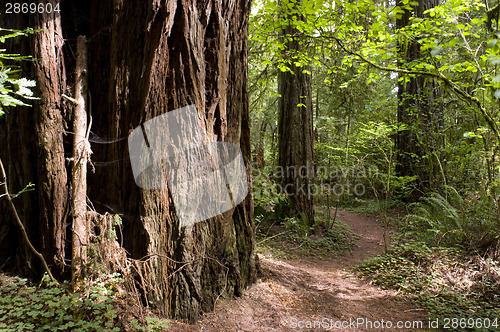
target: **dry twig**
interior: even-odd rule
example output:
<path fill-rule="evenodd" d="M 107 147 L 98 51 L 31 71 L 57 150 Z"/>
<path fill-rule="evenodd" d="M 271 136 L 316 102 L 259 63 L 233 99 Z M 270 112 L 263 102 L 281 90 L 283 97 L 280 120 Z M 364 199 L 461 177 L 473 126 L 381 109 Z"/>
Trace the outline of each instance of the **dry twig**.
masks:
<path fill-rule="evenodd" d="M 57 280 L 53 276 L 48 266 L 46 261 L 41 253 L 36 250 L 29 239 L 25 228 L 17 212 L 17 210 L 12 200 L 12 198 L 9 192 L 5 170 L 0 158 L 0 169 L 2 180 L 1 184 L 4 187 L 5 193 L 0 196 L 1 197 L 5 196 L 9 204 L 12 209 L 15 219 L 22 232 L 23 238 L 26 242 L 31 250 L 41 261 L 47 273 L 52 281 L 57 283 Z"/>

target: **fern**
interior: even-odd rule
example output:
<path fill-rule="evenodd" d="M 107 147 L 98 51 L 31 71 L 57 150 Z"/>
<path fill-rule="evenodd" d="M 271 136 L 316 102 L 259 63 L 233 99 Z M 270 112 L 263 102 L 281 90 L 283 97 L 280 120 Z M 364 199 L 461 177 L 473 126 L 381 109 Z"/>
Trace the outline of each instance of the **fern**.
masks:
<path fill-rule="evenodd" d="M 447 186 L 445 196 L 438 193 L 433 193 L 421 199 L 421 201 L 410 205 L 412 213 L 406 217 L 411 235 L 415 235 L 426 241 L 432 245 L 454 245 L 469 244 L 480 238 L 486 234 L 498 234 L 498 230 L 495 228 L 496 222 L 495 216 L 487 211 L 492 211 L 492 203 L 490 199 L 484 195 L 471 195 L 465 200 L 454 188 Z"/>
<path fill-rule="evenodd" d="M 25 106 L 31 106 L 24 101 L 27 99 L 32 100 L 37 98 L 33 96 L 32 88 L 36 85 L 35 81 L 18 77 L 19 70 L 18 66 L 12 65 L 6 65 L 3 60 L 15 61 L 28 60 L 32 58 L 28 56 L 22 56 L 18 54 L 10 54 L 6 53 L 6 49 L 0 49 L 0 116 L 4 115 L 6 107 Z M 0 43 L 5 43 L 7 39 L 19 36 L 26 36 L 37 31 L 29 28 L 25 30 L 13 30 L 0 28 L 0 33 L 6 33 L 2 36 L 0 36 Z"/>

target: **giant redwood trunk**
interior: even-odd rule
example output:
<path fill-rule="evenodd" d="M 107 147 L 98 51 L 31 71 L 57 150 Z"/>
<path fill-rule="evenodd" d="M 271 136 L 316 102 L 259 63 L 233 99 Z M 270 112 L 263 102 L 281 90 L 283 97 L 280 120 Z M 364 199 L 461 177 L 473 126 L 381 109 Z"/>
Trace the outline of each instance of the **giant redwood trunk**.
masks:
<path fill-rule="evenodd" d="M 42 33 L 47 39 L 40 38 L 40 33 L 31 38 L 31 45 L 23 50 L 39 58 L 47 51 L 55 53 L 44 55 L 47 60 L 30 65 L 34 79 L 44 76 L 39 84 L 43 98 L 34 109 L 9 114 L 1 129 L 7 128 L 9 146 L 0 146 L 0 157 L 10 154 L 9 175 L 19 186 L 30 180 L 36 184 L 36 194 L 31 193 L 24 198 L 23 214 L 33 239 L 42 250 L 64 254 L 64 245 L 67 199 L 69 186 L 63 152 L 70 154 L 70 132 L 63 134 L 63 128 L 69 109 L 61 104 L 61 95 L 73 82 L 73 73 L 76 37 L 86 35 L 88 42 L 89 70 L 88 74 L 89 88 L 88 97 L 92 122 L 90 137 L 95 174 L 89 171 L 88 189 L 90 201 L 97 211 L 120 214 L 124 227 L 119 239 L 132 258 L 137 259 L 135 267 L 145 300 L 167 316 L 185 318 L 194 321 L 200 312 L 212 310 L 218 296 L 239 295 L 256 277 L 255 249 L 252 199 L 250 195 L 240 204 L 218 216 L 187 227 L 181 227 L 172 198 L 171 188 L 145 189 L 136 185 L 130 162 L 127 139 L 131 132 L 145 122 L 167 112 L 191 105 L 196 107 L 206 141 L 230 142 L 240 145 L 246 167 L 246 181 L 250 189 L 250 144 L 247 93 L 247 35 L 250 0 L 210 1 L 153 1 L 94 1 L 86 3 L 67 1 L 60 16 L 45 17 L 43 22 L 51 28 Z M 37 128 L 36 135 L 25 133 L 15 126 L 31 127 Z M 34 16 L 26 15 L 25 22 L 34 20 Z M 61 51 L 61 35 L 66 39 Z M 18 252 L 22 251 L 23 245 L 17 244 Z M 2 255 L 0 265 L 8 258 Z"/>
<path fill-rule="evenodd" d="M 436 159 L 440 154 L 440 149 L 444 144 L 441 132 L 443 120 L 443 106 L 441 98 L 441 88 L 435 79 L 418 76 L 398 81 L 398 104 L 397 115 L 399 123 L 403 124 L 407 127 L 398 133 L 396 144 L 398 151 L 396 173 L 400 176 L 417 176 L 417 190 L 413 192 L 411 199 L 416 199 L 426 192 L 439 189 L 440 177 L 439 163 Z M 425 11 L 434 7 L 439 4 L 439 0 L 419 0 L 412 9 L 404 9 L 404 13 L 397 20 L 396 25 L 398 29 L 405 29 L 410 23 L 410 17 L 423 18 Z M 421 52 L 419 43 L 414 39 L 405 39 L 400 41 L 399 61 L 398 66 L 403 67 L 409 63 L 417 61 L 426 55 Z M 404 6 L 402 1 L 398 1 L 397 6 Z"/>
<path fill-rule="evenodd" d="M 297 66 L 294 57 L 303 52 L 300 40 L 300 31 L 292 25 L 287 25 L 282 30 L 281 34 L 285 47 L 282 56 L 285 61 L 289 62 L 290 71 L 279 71 L 278 80 L 279 105 L 278 130 L 279 151 L 278 163 L 281 168 L 282 182 L 282 187 L 287 194 L 291 201 L 293 211 L 297 216 L 306 218 L 311 227 L 314 223 L 313 199 L 311 187 L 313 183 L 313 119 L 311 78 L 309 66 Z M 285 13 L 288 7 L 283 5 L 289 2 L 285 2 L 281 5 Z M 305 18 L 297 15 L 297 20 L 305 20 Z"/>

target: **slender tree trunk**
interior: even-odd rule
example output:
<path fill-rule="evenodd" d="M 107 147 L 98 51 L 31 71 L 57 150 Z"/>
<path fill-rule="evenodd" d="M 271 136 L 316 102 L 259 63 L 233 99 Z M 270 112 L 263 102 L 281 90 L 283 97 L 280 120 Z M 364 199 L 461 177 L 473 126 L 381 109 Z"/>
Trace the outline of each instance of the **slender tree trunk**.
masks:
<path fill-rule="evenodd" d="M 87 129 L 87 113 L 86 109 L 88 104 L 87 98 L 88 82 L 87 74 L 88 70 L 87 41 L 85 36 L 79 36 L 77 40 L 76 55 L 75 86 L 75 99 L 77 103 L 74 108 L 73 119 L 74 136 L 72 168 L 72 183 L 73 185 L 72 198 L 72 280 L 75 287 L 77 281 L 85 276 L 85 266 L 87 262 L 87 251 L 89 243 L 89 229 L 87 221 L 87 167 L 88 155 L 90 152 L 86 135 Z"/>
<path fill-rule="evenodd" d="M 33 76 L 37 81 L 42 99 L 33 109 L 9 115 L 0 132 L 7 126 L 9 148 L 0 147 L 0 156 L 5 156 L 17 149 L 8 166 L 12 182 L 19 186 L 31 181 L 36 183 L 37 196 L 29 194 L 24 199 L 34 204 L 23 211 L 24 220 L 29 229 L 41 230 L 30 233 L 49 259 L 64 257 L 65 211 L 69 188 L 64 157 L 71 154 L 71 145 L 63 143 L 65 111 L 61 105 L 61 94 L 65 92 L 66 80 L 73 82 L 73 75 L 64 76 L 64 67 L 72 73 L 75 65 L 74 52 L 76 38 L 80 35 L 87 35 L 89 58 L 89 106 L 93 120 L 91 141 L 96 172 L 88 174 L 88 196 L 98 212 L 120 213 L 124 225 L 122 242 L 133 259 L 144 259 L 136 263 L 136 272 L 144 277 L 138 284 L 148 303 L 166 315 L 195 321 L 201 311 L 210 311 L 219 297 L 238 295 L 255 280 L 256 270 L 252 195 L 248 195 L 242 203 L 221 215 L 188 227 L 180 227 L 170 189 L 141 189 L 135 184 L 128 153 L 127 138 L 132 131 L 145 122 L 169 111 L 190 105 L 196 105 L 206 142 L 216 141 L 236 143 L 240 146 L 245 164 L 247 186 L 251 188 L 251 163 L 247 84 L 247 35 L 250 0 L 208 1 L 159 1 L 101 1 L 79 2 L 75 0 L 62 3 L 61 16 L 46 17 L 38 14 L 26 17 L 25 28 L 29 19 L 37 23 L 35 28 L 44 28 L 23 51 L 43 60 L 33 62 Z M 31 125 L 37 129 L 36 135 L 21 134 L 21 143 L 16 135 L 24 128 Z M 29 219 L 39 213 L 41 222 Z M 8 258 L 2 252 L 0 265 Z M 63 49 L 63 37 L 67 40 Z M 8 226 L 4 234 L 11 232 Z"/>
<path fill-rule="evenodd" d="M 301 51 L 302 47 L 299 42 L 299 30 L 290 24 L 281 31 L 283 39 L 286 40 L 283 58 L 291 60 L 289 66 L 291 71 L 280 71 L 278 75 L 278 92 L 281 96 L 279 100 L 278 136 L 279 152 L 278 163 L 283 172 L 282 186 L 290 198 L 294 214 L 306 217 L 310 226 L 314 225 L 313 197 L 309 186 L 313 184 L 314 171 L 313 166 L 313 119 L 311 75 L 304 72 L 304 70 L 310 71 L 309 66 L 296 66 L 292 57 Z M 297 20 L 305 20 L 305 17 L 298 17 Z"/>
<path fill-rule="evenodd" d="M 433 154 L 443 146 L 443 139 L 439 131 L 442 127 L 443 119 L 443 110 L 440 85 L 435 80 L 423 77 L 412 77 L 405 81 L 398 81 L 398 108 L 397 112 L 398 122 L 405 125 L 406 129 L 399 132 L 396 141 L 398 152 L 396 171 L 397 176 L 417 176 L 417 190 L 410 196 L 414 200 L 424 193 L 438 189 L 440 181 L 439 169 Z M 402 29 L 410 25 L 410 16 L 423 18 L 425 11 L 439 4 L 439 0 L 421 0 L 411 10 L 405 9 L 401 17 L 397 20 L 396 25 L 398 29 Z M 400 42 L 399 66 L 403 66 L 407 63 L 419 60 L 422 56 L 419 43 L 414 40 L 405 40 Z M 403 6 L 402 1 L 398 1 L 397 6 Z"/>

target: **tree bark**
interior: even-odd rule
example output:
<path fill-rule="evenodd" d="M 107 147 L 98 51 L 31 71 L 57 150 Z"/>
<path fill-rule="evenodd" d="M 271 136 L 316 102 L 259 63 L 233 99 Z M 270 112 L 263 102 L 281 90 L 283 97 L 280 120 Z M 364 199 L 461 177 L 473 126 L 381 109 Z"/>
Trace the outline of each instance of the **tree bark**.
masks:
<path fill-rule="evenodd" d="M 255 280 L 256 270 L 253 213 L 253 200 L 251 194 L 240 204 L 219 216 L 188 227 L 180 227 L 169 189 L 141 189 L 135 184 L 128 153 L 127 138 L 131 131 L 145 122 L 169 111 L 190 105 L 196 105 L 207 143 L 214 140 L 239 144 L 245 161 L 247 185 L 251 188 L 251 163 L 247 84 L 247 34 L 251 0 L 230 0 L 223 4 L 217 1 L 159 0 L 135 1 L 94 1 L 83 3 L 75 0 L 62 4 L 63 32 L 59 26 L 59 17 L 45 22 L 46 31 L 35 36 L 35 43 L 26 51 L 49 50 L 55 54 L 34 53 L 35 57 L 49 60 L 35 63 L 46 78 L 35 76 L 44 98 L 51 98 L 50 108 L 36 109 L 39 116 L 31 117 L 28 112 L 16 116 L 17 121 L 29 121 L 42 128 L 48 143 L 37 140 L 33 150 L 42 166 L 50 162 L 52 168 L 42 167 L 35 180 L 40 196 L 32 200 L 37 204 L 32 214 L 51 212 L 57 231 L 64 233 L 63 214 L 68 191 L 63 147 L 71 151 L 62 141 L 64 111 L 60 107 L 60 94 L 65 86 L 61 82 L 75 80 L 72 76 L 61 76 L 62 68 L 74 68 L 74 40 L 80 35 L 87 35 L 89 56 L 89 100 L 93 121 L 91 137 L 95 174 L 88 174 L 88 196 L 98 212 L 119 213 L 123 221 L 123 244 L 132 258 L 144 260 L 136 262 L 137 271 L 147 278 L 139 283 L 146 301 L 165 315 L 195 321 L 201 311 L 210 311 L 219 297 L 238 295 Z M 27 168 L 25 177 L 11 175 L 19 182 L 32 181 L 33 164 L 20 163 L 21 155 L 10 163 L 9 172 L 18 164 Z M 41 244 L 42 248 L 59 246 L 61 240 L 43 227 L 44 232 L 37 236 L 50 242 Z M 67 39 L 63 55 L 60 48 L 61 36 Z M 9 134 L 14 133 L 15 122 L 11 115 Z M 52 120 L 50 127 L 44 123 L 46 117 Z M 39 39 L 51 33 L 50 40 Z M 26 223 L 33 228 L 33 222 L 25 218 Z M 10 136 L 10 144 L 14 144 L 14 137 Z M 27 153 L 25 144 L 21 152 Z"/>
<path fill-rule="evenodd" d="M 314 172 L 313 167 L 313 119 L 311 75 L 303 72 L 307 69 L 310 73 L 310 66 L 296 66 L 293 56 L 299 54 L 302 50 L 299 37 L 300 33 L 298 29 L 292 25 L 285 26 L 281 33 L 285 41 L 285 49 L 282 56 L 286 60 L 291 60 L 289 66 L 291 71 L 280 71 L 278 75 L 278 92 L 280 96 L 279 100 L 278 135 L 278 163 L 282 171 L 282 186 L 292 202 L 293 214 L 306 218 L 311 227 L 314 223 L 313 198 L 310 187 L 313 183 Z M 305 20 L 305 17 L 297 17 L 298 20 Z"/>
<path fill-rule="evenodd" d="M 87 251 L 89 243 L 89 229 L 87 221 L 87 165 L 90 149 L 87 139 L 87 113 L 86 109 L 88 104 L 87 97 L 88 83 L 87 74 L 88 68 L 87 41 L 85 36 L 79 36 L 77 40 L 76 55 L 75 86 L 75 99 L 77 103 L 74 107 L 73 120 L 74 141 L 73 146 L 72 175 L 72 222 L 72 280 L 74 287 L 77 281 L 85 277 L 85 266 L 87 262 Z"/>
<path fill-rule="evenodd" d="M 2 27 L 24 29 L 28 26 L 41 31 L 27 38 L 18 38 L 9 45 L 22 54 L 29 55 L 39 60 L 23 64 L 23 74 L 37 81 L 36 95 L 41 99 L 33 102 L 33 108 L 20 108 L 13 112 L 9 112 L 1 126 L 0 132 L 4 132 L 6 145 L 0 146 L 0 155 L 7 161 L 8 177 L 13 186 L 11 190 L 16 193 L 30 182 L 35 183 L 35 191 L 23 195 L 19 198 L 22 202 L 20 212 L 29 237 L 45 258 L 49 266 L 57 277 L 64 272 L 65 247 L 68 187 L 63 144 L 63 117 L 64 111 L 60 96 L 66 90 L 66 77 L 62 51 L 63 41 L 60 16 L 56 13 L 43 12 L 31 15 L 2 15 Z M 7 236 L 0 241 L 7 244 L 11 247 L 2 258 L 2 263 L 6 260 L 25 273 L 30 274 L 43 271 L 36 259 L 22 242 L 18 232 L 13 229 L 14 224 L 5 219 L 3 226 L 8 228 Z M 2 0 L 1 6 L 5 9 L 5 4 Z M 43 0 L 43 4 L 51 1 Z"/>
<path fill-rule="evenodd" d="M 202 117 L 207 139 L 236 143 L 241 146 L 247 167 L 247 179 L 250 185 L 250 156 L 248 106 L 246 87 L 247 37 L 249 1 L 231 1 L 224 5 L 217 1 L 194 2 L 184 0 L 167 2 L 140 2 L 118 1 L 114 7 L 105 2 L 94 2 L 92 8 L 90 62 L 96 64 L 90 71 L 96 135 L 116 141 L 125 137 L 140 124 L 165 112 L 194 104 Z M 254 235 L 252 200 L 250 196 L 235 209 L 211 220 L 179 229 L 169 190 L 148 190 L 135 187 L 125 141 L 94 147 L 95 160 L 117 162 L 98 168 L 90 180 L 91 196 L 102 205 L 122 213 L 125 227 L 124 244 L 133 257 L 151 256 L 153 261 L 144 271 L 153 271 L 157 284 L 145 290 L 152 304 L 167 315 L 195 320 L 200 312 L 211 310 L 218 294 L 237 295 L 255 278 Z M 101 14 L 115 11 L 114 21 Z M 163 258 L 170 257 L 179 263 Z M 184 267 L 184 262 L 192 262 Z"/>
<path fill-rule="evenodd" d="M 398 122 L 405 125 L 406 129 L 398 132 L 396 143 L 398 154 L 396 172 L 397 176 L 417 176 L 417 187 L 409 199 L 416 200 L 424 193 L 438 189 L 439 183 L 439 171 L 435 156 L 444 143 L 439 131 L 442 127 L 443 119 L 443 109 L 440 85 L 433 78 L 417 77 L 410 77 L 408 82 L 398 81 L 398 107 L 397 112 Z M 421 0 L 411 10 L 405 9 L 403 15 L 396 21 L 396 27 L 401 30 L 410 24 L 410 17 L 423 18 L 425 11 L 439 4 L 439 0 Z M 419 60 L 422 56 L 419 43 L 415 40 L 400 41 L 399 66 L 403 66 L 408 63 Z M 402 2 L 398 0 L 397 5 L 402 7 Z"/>

